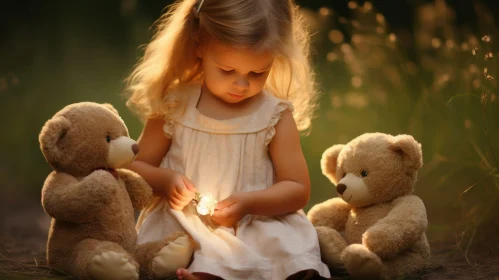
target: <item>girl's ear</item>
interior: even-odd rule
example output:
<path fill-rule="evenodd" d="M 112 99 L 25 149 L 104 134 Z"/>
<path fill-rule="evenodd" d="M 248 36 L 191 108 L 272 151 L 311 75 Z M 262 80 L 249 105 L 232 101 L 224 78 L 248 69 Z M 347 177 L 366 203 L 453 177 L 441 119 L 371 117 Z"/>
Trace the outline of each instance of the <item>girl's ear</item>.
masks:
<path fill-rule="evenodd" d="M 200 42 L 196 42 L 195 53 L 196 53 L 196 57 L 201 58 L 203 57 L 203 44 Z"/>
<path fill-rule="evenodd" d="M 336 185 L 338 181 L 338 178 L 336 177 L 337 165 L 337 160 L 340 153 L 342 149 L 345 145 L 341 144 L 337 144 L 329 148 L 323 153 L 321 161 L 321 167 L 323 175 L 325 175 L 332 183 Z"/>

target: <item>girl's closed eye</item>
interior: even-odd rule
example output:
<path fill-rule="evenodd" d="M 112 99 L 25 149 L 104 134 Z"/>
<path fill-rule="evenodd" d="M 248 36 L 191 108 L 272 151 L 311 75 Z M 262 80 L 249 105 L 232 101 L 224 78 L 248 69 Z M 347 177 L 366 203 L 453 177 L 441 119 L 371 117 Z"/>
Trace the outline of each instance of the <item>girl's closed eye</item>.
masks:
<path fill-rule="evenodd" d="M 250 72 L 250 75 L 254 77 L 258 77 L 262 76 L 265 72 Z"/>
<path fill-rule="evenodd" d="M 235 72 L 232 68 L 232 70 L 229 70 L 221 68 L 220 69 L 223 74 L 231 74 Z"/>
<path fill-rule="evenodd" d="M 253 72 L 253 71 L 248 74 L 249 76 L 257 78 L 262 76 L 264 75 L 266 71 L 262 72 Z M 222 73 L 222 74 L 229 75 L 235 73 L 235 70 L 233 69 L 227 69 L 219 68 Z"/>

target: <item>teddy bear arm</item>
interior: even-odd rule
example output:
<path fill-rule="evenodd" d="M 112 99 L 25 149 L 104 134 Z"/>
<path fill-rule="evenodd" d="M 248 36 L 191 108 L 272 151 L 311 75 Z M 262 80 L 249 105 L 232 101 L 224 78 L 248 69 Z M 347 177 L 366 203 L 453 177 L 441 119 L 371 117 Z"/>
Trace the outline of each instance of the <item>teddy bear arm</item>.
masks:
<path fill-rule="evenodd" d="M 53 218 L 70 222 L 79 223 L 83 223 L 92 218 L 92 204 L 82 197 L 86 197 L 85 193 L 85 188 L 82 187 L 82 183 L 78 181 L 75 177 L 65 173 L 59 173 L 54 171 L 47 177 L 42 190 L 42 205 L 46 213 Z M 85 216 L 81 214 L 85 212 Z"/>
<path fill-rule="evenodd" d="M 365 246 L 382 258 L 389 258 L 394 256 L 413 245 L 419 239 L 426 229 L 428 221 L 427 220 L 426 210 L 421 199 L 416 196 L 411 195 L 395 199 L 392 203 L 393 207 L 387 216 L 377 222 L 364 233 L 362 241 Z"/>
<path fill-rule="evenodd" d="M 343 231 L 349 215 L 351 208 L 349 205 L 340 198 L 336 197 L 328 200 L 319 204 L 313 206 L 309 211 L 307 215 L 308 219 L 316 226 L 324 226 L 332 228 L 338 231 Z"/>
<path fill-rule="evenodd" d="M 152 189 L 142 177 L 136 173 L 130 170 L 126 169 L 118 169 L 119 176 L 123 181 L 125 185 L 133 205 L 134 209 L 141 210 L 146 207 L 149 206 L 153 198 L 153 194 Z"/>

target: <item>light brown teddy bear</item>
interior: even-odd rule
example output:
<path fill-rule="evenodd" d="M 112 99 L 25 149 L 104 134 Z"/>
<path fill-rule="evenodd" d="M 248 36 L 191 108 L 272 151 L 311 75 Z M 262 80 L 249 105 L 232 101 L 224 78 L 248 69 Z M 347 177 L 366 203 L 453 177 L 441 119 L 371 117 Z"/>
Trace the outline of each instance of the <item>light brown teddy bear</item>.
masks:
<path fill-rule="evenodd" d="M 307 216 L 316 227 L 318 234 L 322 258 L 331 269 L 344 267 L 353 278 L 368 279 L 390 279 L 421 270 L 429 263 L 430 249 L 425 232 L 428 223 L 425 207 L 421 199 L 412 194 L 417 178 L 417 172 L 423 165 L 421 145 L 411 136 L 407 135 L 394 136 L 380 133 L 367 133 L 354 139 L 345 145 L 335 145 L 324 151 L 321 163 L 322 172 L 336 185 L 337 192 L 341 198 L 333 198 L 312 207 Z"/>
<path fill-rule="evenodd" d="M 50 265 L 65 271 L 78 279 L 139 279 L 139 268 L 150 277 L 162 277 L 175 275 L 175 269 L 188 266 L 193 250 L 192 243 L 186 234 L 179 232 L 167 237 L 159 242 L 147 243 L 140 246 L 136 246 L 137 234 L 135 228 L 134 209 L 139 210 L 148 205 L 152 199 L 152 189 L 140 176 L 133 172 L 122 168 L 131 162 L 138 152 L 138 146 L 134 140 L 130 139 L 127 128 L 115 109 L 109 104 L 100 104 L 89 102 L 70 104 L 58 112 L 44 125 L 39 136 L 40 145 L 44 156 L 54 170 L 47 178 L 42 189 L 42 204 L 46 213 L 52 217 L 47 246 L 47 260 Z"/>

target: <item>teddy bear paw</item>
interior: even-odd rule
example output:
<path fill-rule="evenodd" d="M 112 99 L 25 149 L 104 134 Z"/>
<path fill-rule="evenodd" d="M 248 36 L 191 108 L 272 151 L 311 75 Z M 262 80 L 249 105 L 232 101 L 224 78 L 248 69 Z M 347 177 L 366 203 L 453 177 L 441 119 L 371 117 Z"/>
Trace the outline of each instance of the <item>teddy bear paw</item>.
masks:
<path fill-rule="evenodd" d="M 139 279 L 138 268 L 136 265 L 132 264 L 124 254 L 111 251 L 108 251 L 95 256 L 92 258 L 88 267 L 88 270 L 93 279 L 123 280 L 134 280 Z"/>
<path fill-rule="evenodd" d="M 370 251 L 364 246 L 360 244 L 353 244 L 349 246 L 342 252 L 341 257 L 348 272 L 353 279 L 379 279 L 381 271 L 382 266 L 382 262 L 380 258 L 374 253 Z"/>
<path fill-rule="evenodd" d="M 319 243 L 321 250 L 321 257 L 326 264 L 331 268 L 338 268 L 343 266 L 343 262 L 341 260 L 341 253 L 348 245 L 342 236 L 334 229 L 327 227 L 321 226 L 317 226 L 316 229 L 318 236 Z"/>
<path fill-rule="evenodd" d="M 189 264 L 191 257 L 193 253 L 193 245 L 191 241 L 188 236 L 182 236 L 171 242 L 160 250 L 157 254 L 152 261 L 152 270 L 156 278 L 157 277 L 165 277 L 175 275 L 176 270 L 179 268 L 185 268 Z"/>

